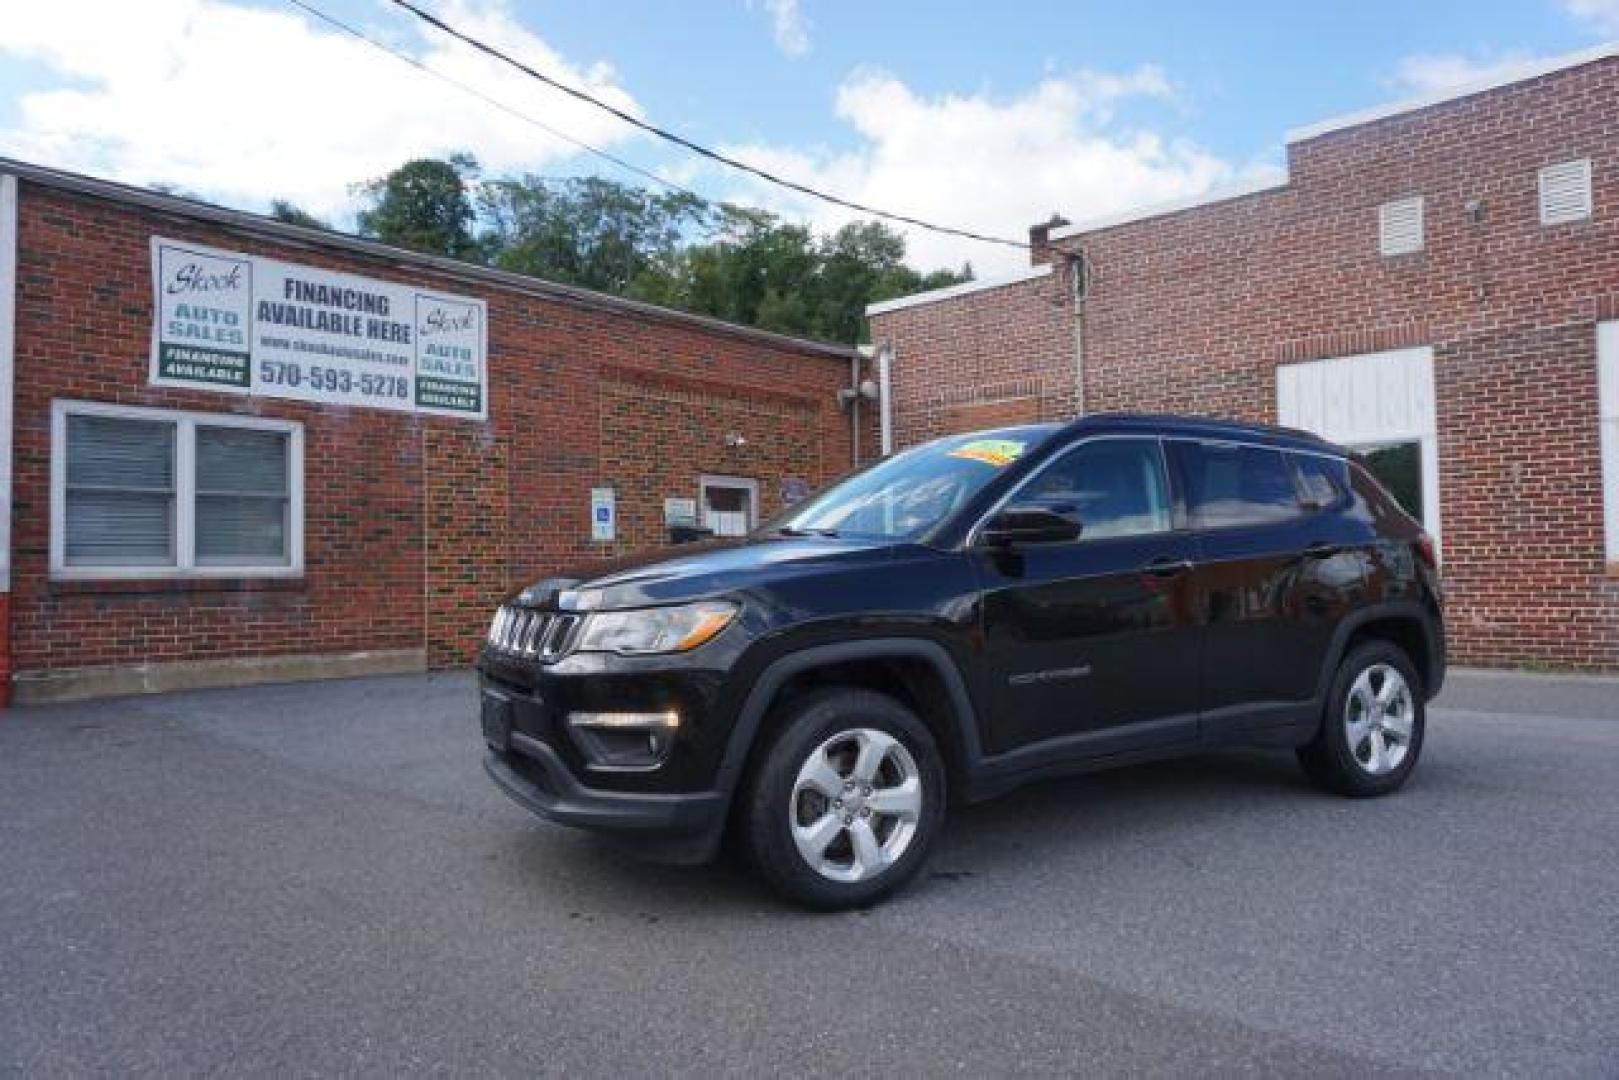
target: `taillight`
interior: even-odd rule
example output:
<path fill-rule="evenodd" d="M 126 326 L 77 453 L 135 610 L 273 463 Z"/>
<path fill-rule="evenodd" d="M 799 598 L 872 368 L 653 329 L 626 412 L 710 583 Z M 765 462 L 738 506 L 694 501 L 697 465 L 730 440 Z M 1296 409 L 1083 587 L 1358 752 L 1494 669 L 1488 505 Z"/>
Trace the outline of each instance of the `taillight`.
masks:
<path fill-rule="evenodd" d="M 1416 541 L 1417 552 L 1425 564 L 1431 569 L 1437 570 L 1437 556 L 1436 547 L 1432 536 L 1423 531 L 1418 537 Z"/>

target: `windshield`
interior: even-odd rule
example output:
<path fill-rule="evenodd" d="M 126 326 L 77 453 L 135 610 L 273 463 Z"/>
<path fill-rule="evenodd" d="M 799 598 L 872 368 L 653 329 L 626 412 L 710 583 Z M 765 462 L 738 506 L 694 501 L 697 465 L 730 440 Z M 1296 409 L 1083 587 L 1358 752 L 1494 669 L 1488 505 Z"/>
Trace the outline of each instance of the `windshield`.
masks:
<path fill-rule="evenodd" d="M 1007 467 L 1056 431 L 1055 425 L 1034 425 L 948 437 L 908 450 L 849 477 L 785 513 L 767 528 L 791 535 L 795 534 L 894 539 L 912 538 L 930 529 L 958 509 Z"/>

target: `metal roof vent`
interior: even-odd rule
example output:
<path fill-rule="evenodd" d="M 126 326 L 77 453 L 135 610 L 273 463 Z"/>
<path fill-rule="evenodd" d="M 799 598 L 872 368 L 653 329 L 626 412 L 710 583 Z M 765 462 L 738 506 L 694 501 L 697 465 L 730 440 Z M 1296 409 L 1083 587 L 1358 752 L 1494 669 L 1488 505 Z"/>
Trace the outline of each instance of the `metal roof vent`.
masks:
<path fill-rule="evenodd" d="M 1378 209 L 1380 254 L 1385 257 L 1420 252 L 1424 246 L 1424 200 L 1421 195 L 1383 203 Z"/>
<path fill-rule="evenodd" d="M 1591 178 L 1591 161 L 1587 158 L 1546 166 L 1539 171 L 1539 212 L 1541 225 L 1549 225 L 1586 220 L 1592 216 Z"/>

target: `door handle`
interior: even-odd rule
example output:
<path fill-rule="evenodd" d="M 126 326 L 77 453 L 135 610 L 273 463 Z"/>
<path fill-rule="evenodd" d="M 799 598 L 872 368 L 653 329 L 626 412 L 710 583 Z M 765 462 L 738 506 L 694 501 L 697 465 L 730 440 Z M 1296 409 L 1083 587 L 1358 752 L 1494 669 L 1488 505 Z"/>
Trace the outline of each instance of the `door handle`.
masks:
<path fill-rule="evenodd" d="M 1142 568 L 1143 572 L 1158 578 L 1171 578 L 1187 572 L 1193 568 L 1193 564 L 1189 560 L 1176 558 L 1169 556 L 1160 556 L 1147 564 Z"/>
<path fill-rule="evenodd" d="M 1341 545 L 1318 541 L 1310 544 L 1305 548 L 1303 553 L 1306 558 L 1313 559 L 1323 559 L 1336 555 L 1342 550 Z"/>

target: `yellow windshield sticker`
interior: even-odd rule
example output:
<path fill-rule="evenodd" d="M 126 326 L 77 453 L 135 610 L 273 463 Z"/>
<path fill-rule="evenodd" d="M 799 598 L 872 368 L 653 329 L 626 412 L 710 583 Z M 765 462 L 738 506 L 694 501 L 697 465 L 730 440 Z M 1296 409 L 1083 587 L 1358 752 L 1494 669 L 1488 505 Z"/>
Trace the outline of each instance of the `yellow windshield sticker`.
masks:
<path fill-rule="evenodd" d="M 1003 467 L 1020 457 L 1024 451 L 1026 444 L 1018 441 L 988 439 L 969 442 L 950 452 L 950 456 L 970 460 L 974 460 L 986 463 L 997 468 Z"/>

